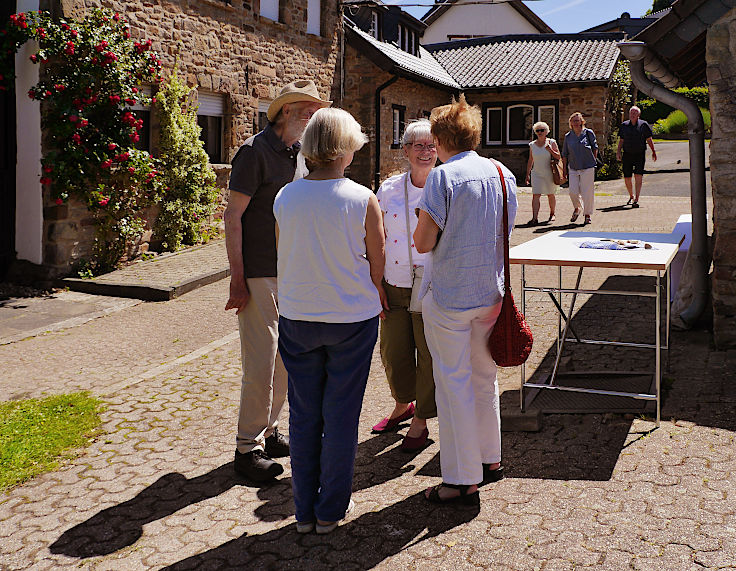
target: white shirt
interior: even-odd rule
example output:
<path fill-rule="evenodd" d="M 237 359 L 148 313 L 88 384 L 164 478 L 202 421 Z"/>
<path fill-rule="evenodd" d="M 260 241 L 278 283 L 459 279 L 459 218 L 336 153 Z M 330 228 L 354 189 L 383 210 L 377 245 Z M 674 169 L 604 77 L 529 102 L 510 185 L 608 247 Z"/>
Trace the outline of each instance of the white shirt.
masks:
<path fill-rule="evenodd" d="M 303 179 L 286 184 L 276 196 L 273 210 L 279 230 L 277 249 L 278 304 L 280 315 L 290 320 L 330 323 L 354 323 L 376 317 L 382 310 L 378 292 L 371 279 L 369 263 L 366 258 L 365 225 L 368 202 L 372 191 L 346 178 L 316 181 Z"/>
<path fill-rule="evenodd" d="M 413 185 L 409 174 L 405 173 L 391 177 L 383 182 L 377 193 L 380 207 L 384 217 L 384 225 L 386 233 L 386 260 L 384 272 L 384 278 L 390 285 L 408 288 L 412 287 L 412 274 L 410 270 L 408 243 L 410 239 L 412 251 L 412 261 L 414 266 L 424 266 L 428 254 L 419 254 L 414 246 L 412 237 L 417 225 L 418 220 L 415 211 L 424 190 Z M 404 187 L 405 179 L 407 183 L 409 206 L 409 222 L 410 232 L 407 236 L 406 223 Z"/>

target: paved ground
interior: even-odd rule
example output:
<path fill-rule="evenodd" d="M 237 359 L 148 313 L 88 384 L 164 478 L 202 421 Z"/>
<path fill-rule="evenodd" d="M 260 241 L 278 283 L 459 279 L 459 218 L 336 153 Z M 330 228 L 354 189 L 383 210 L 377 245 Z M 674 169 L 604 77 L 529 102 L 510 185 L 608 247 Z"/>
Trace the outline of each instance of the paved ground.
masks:
<path fill-rule="evenodd" d="M 503 455 L 509 478 L 482 489 L 480 510 L 430 506 L 419 495 L 424 488 L 439 481 L 438 443 L 410 456 L 397 449 L 402 434 L 370 435 L 370 426 L 389 410 L 389 392 L 376 354 L 361 418 L 359 450 L 354 484 L 356 509 L 331 536 L 296 535 L 288 467 L 278 483 L 258 489 L 234 477 L 231 464 L 239 389 L 238 347 L 235 316 L 223 314 L 227 279 L 166 302 L 139 304 L 74 327 L 0 346 L 0 400 L 84 389 L 107 401 L 102 436 L 57 472 L 45 474 L 0 496 L 0 569 L 333 569 L 545 569 L 645 569 L 736 569 L 736 383 L 732 382 L 736 352 L 715 352 L 706 330 L 673 333 L 670 370 L 665 374 L 667 392 L 660 429 L 647 416 L 611 414 L 545 415 L 542 432 L 504 432 Z M 621 209 L 622 197 L 600 193 L 593 228 L 669 232 L 680 214 L 689 211 L 689 198 L 648 196 L 639 210 Z M 634 302 L 618 305 L 601 296 L 581 299 L 575 321 L 581 333 L 626 335 L 638 341 L 651 335 L 651 308 Z M 527 313 L 537 338 L 529 375 L 549 362 L 558 318 L 542 297 L 530 300 Z M 591 352 L 570 354 L 569 366 L 581 370 L 649 362 L 652 355 L 595 347 Z M 570 202 L 562 195 L 556 226 L 517 227 L 511 244 L 518 244 L 548 230 L 569 228 Z M 583 285 L 593 288 L 623 281 L 635 288 L 652 283 L 649 278 L 590 270 Z M 511 411 L 518 401 L 519 369 L 500 371 L 503 407 Z M 530 218 L 530 196 L 523 194 L 519 221 Z M 437 421 L 429 421 L 430 435 L 437 438 Z M 514 283 L 519 284 L 518 269 L 512 269 Z"/>

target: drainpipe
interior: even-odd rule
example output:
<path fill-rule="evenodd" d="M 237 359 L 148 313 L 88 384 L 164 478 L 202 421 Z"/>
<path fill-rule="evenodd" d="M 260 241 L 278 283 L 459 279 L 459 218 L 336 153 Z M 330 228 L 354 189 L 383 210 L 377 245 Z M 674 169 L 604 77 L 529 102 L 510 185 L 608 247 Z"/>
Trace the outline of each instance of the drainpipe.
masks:
<path fill-rule="evenodd" d="M 665 84 L 674 87 L 677 80 L 652 53 L 643 42 L 620 42 L 618 46 L 622 53 L 630 62 L 631 77 L 636 87 L 651 97 L 684 112 L 688 120 L 692 225 L 692 240 L 688 255 L 692 260 L 695 270 L 693 299 L 689 307 L 680 313 L 680 318 L 687 328 L 692 328 L 704 311 L 709 297 L 708 286 L 708 276 L 710 263 L 707 242 L 707 226 L 705 180 L 704 122 L 698 106 L 691 100 L 664 87 L 655 84 L 646 76 L 645 71 L 652 73 Z"/>
<path fill-rule="evenodd" d="M 380 184 L 380 172 L 381 164 L 380 155 L 381 133 L 381 91 L 391 85 L 399 79 L 398 76 L 393 76 L 377 88 L 375 92 L 375 163 L 374 186 L 374 192 L 377 192 Z"/>

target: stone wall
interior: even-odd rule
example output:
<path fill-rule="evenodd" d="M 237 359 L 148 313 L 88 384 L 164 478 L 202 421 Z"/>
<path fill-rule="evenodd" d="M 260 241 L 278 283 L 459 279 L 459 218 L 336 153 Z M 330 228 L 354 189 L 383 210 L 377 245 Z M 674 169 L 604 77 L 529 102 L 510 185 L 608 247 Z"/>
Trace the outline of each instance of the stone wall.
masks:
<path fill-rule="evenodd" d="M 152 39 L 154 49 L 161 57 L 166 73 L 172 70 L 177 57 L 180 75 L 190 86 L 225 95 L 226 113 L 224 124 L 224 157 L 229 162 L 241 144 L 257 130 L 258 101 L 274 99 L 283 85 L 294 80 L 308 78 L 315 80 L 321 95 L 335 99 L 339 92 L 338 44 L 339 36 L 337 0 L 321 0 L 321 36 L 306 33 L 307 0 L 281 0 L 280 21 L 276 22 L 259 16 L 259 0 L 244 0 L 230 3 L 224 0 L 58 0 L 51 8 L 67 17 L 83 17 L 86 11 L 101 6 L 117 11 L 130 22 L 133 39 Z M 91 219 L 85 207 L 75 203 L 58 207 L 46 196 L 44 200 L 44 263 L 52 277 L 68 273 L 79 259 L 88 256 L 91 249 Z M 227 167 L 217 167 L 218 184 L 223 190 L 227 182 Z M 152 144 L 155 150 L 157 137 L 154 129 Z"/>
<path fill-rule="evenodd" d="M 713 201 L 714 242 L 712 283 L 714 339 L 717 349 L 736 349 L 736 160 L 736 100 L 733 95 L 736 90 L 736 7 L 710 27 L 707 33 L 706 61 L 708 82 L 710 86 L 710 106 L 712 121 L 712 132 L 710 161 Z"/>

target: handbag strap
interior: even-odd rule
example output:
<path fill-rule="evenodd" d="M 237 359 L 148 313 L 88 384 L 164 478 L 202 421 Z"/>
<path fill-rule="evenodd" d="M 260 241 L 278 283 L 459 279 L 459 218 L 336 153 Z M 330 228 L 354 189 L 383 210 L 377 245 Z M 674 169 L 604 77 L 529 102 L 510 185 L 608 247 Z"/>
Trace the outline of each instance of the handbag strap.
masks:
<path fill-rule="evenodd" d="M 411 275 L 413 282 L 414 274 L 414 270 L 413 259 L 411 249 L 411 241 L 412 239 L 410 229 L 409 203 L 408 200 L 408 181 L 410 174 L 408 170 L 404 179 L 405 214 L 407 237 L 407 242 Z"/>
<path fill-rule="evenodd" d="M 504 250 L 504 292 L 510 292 L 511 288 L 509 282 L 510 271 L 509 254 L 509 243 L 507 193 L 505 178 L 500 165 L 496 160 L 490 159 L 497 169 L 499 174 L 503 197 L 503 228 Z"/>

